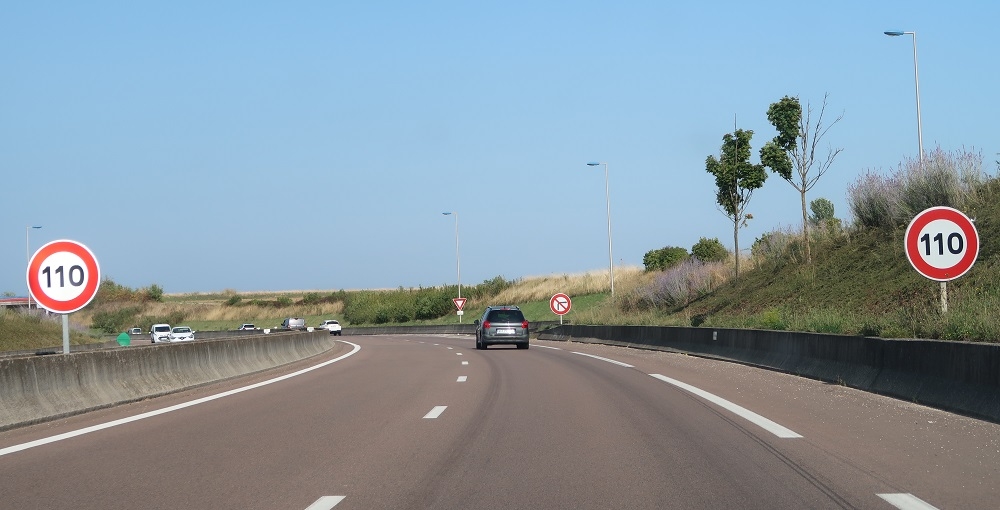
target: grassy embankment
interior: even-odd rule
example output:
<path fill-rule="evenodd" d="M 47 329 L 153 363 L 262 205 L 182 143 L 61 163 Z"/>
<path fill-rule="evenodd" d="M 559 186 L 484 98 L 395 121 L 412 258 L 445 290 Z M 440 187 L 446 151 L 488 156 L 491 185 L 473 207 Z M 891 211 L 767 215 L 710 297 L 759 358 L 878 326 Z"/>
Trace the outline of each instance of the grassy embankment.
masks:
<path fill-rule="evenodd" d="M 490 304 L 519 304 L 531 321 L 558 319 L 548 311 L 548 297 L 560 291 L 573 297 L 573 309 L 565 319 L 575 323 L 608 324 L 647 324 L 789 330 L 899 338 L 918 338 L 1000 342 L 1000 192 L 1000 182 L 993 178 L 977 189 L 977 196 L 962 209 L 975 220 L 980 239 L 979 259 L 970 272 L 948 284 L 948 313 L 940 312 L 939 285 L 916 274 L 906 259 L 902 240 L 906 224 L 898 221 L 885 228 L 819 228 L 813 233 L 811 263 L 804 260 L 802 239 L 797 232 L 773 232 L 754 243 L 753 255 L 743 260 L 740 278 L 733 278 L 731 263 L 702 264 L 692 260 L 661 272 L 646 273 L 637 268 L 619 268 L 616 272 L 616 296 L 609 298 L 607 272 L 525 278 L 511 282 L 499 278 L 462 289 L 468 300 L 464 322 L 471 322 Z M 145 329 L 154 322 L 184 323 L 200 330 L 232 329 L 245 321 L 272 328 L 287 316 L 303 316 L 311 326 L 326 318 L 336 318 L 346 325 L 387 324 L 437 324 L 458 322 L 450 303 L 455 287 L 380 291 L 237 294 L 233 292 L 167 296 L 155 302 L 134 291 L 118 289 L 108 298 L 70 316 L 78 329 L 87 330 L 103 314 L 122 313 L 121 330 L 134 324 Z M 0 316 L 0 350 L 18 350 L 61 344 L 59 321 L 42 320 L 8 312 Z M 74 334 L 73 343 L 89 340 L 86 335 Z"/>

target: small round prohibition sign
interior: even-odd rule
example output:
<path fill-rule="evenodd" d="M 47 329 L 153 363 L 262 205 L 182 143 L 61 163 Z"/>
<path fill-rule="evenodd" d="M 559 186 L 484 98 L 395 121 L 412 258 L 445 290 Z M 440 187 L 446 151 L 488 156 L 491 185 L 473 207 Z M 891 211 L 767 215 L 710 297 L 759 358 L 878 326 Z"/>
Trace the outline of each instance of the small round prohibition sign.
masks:
<path fill-rule="evenodd" d="M 570 310 L 572 305 L 569 296 L 563 293 L 557 293 L 550 298 L 550 310 L 557 315 L 566 315 Z"/>
<path fill-rule="evenodd" d="M 979 243 L 978 233 L 971 219 L 960 211 L 949 207 L 932 207 L 917 214 L 910 223 L 906 231 L 904 239 L 906 256 L 914 269 L 927 278 L 937 281 L 950 281 L 963 275 L 972 267 L 978 257 Z"/>
<path fill-rule="evenodd" d="M 39 306 L 55 313 L 68 314 L 83 308 L 95 297 L 100 281 L 100 270 L 95 255 L 84 245 L 72 240 L 58 240 L 47 243 L 36 251 L 29 261 L 26 273 L 27 284 L 31 295 Z"/>

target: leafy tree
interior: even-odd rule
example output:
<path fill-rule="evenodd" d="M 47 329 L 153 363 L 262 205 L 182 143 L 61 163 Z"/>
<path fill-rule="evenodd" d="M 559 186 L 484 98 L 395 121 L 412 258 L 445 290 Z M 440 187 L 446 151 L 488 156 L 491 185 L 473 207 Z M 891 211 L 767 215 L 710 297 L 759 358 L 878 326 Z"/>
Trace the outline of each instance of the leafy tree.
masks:
<path fill-rule="evenodd" d="M 813 213 L 809 218 L 810 223 L 813 225 L 818 225 L 824 222 L 832 220 L 835 218 L 834 211 L 834 206 L 832 202 L 824 198 L 819 198 L 810 202 L 810 209 Z"/>
<path fill-rule="evenodd" d="M 694 257 L 703 262 L 721 262 L 726 260 L 729 255 L 728 251 L 720 241 L 716 238 L 709 239 L 703 237 L 692 247 L 691 252 Z"/>
<path fill-rule="evenodd" d="M 715 176 L 717 191 L 716 200 L 722 211 L 733 223 L 735 266 L 735 278 L 739 277 L 739 228 L 746 225 L 746 221 L 753 218 L 746 210 L 754 190 L 761 188 L 767 177 L 763 164 L 753 164 L 749 162 L 751 151 L 750 142 L 754 131 L 737 129 L 734 134 L 724 135 L 719 158 L 710 155 L 706 160 L 706 171 Z"/>
<path fill-rule="evenodd" d="M 809 239 L 809 225 L 806 208 L 806 195 L 832 164 L 835 158 L 843 149 L 829 148 L 825 160 L 817 161 L 815 153 L 817 146 L 829 129 L 843 118 L 843 113 L 828 126 L 823 126 L 823 118 L 829 94 L 825 94 L 818 118 L 814 125 L 811 120 L 813 109 L 807 102 L 805 117 L 798 98 L 785 96 L 777 102 L 771 104 L 767 112 L 768 119 L 778 132 L 777 136 L 762 147 L 760 151 L 760 160 L 762 164 L 791 184 L 800 194 L 804 242 L 807 262 L 811 262 L 811 255 Z M 817 165 L 816 172 L 810 175 L 813 165 Z"/>
<path fill-rule="evenodd" d="M 646 252 L 643 258 L 643 262 L 646 271 L 664 270 L 680 263 L 687 259 L 689 255 L 686 249 L 679 247 L 668 246 L 663 248 Z"/>

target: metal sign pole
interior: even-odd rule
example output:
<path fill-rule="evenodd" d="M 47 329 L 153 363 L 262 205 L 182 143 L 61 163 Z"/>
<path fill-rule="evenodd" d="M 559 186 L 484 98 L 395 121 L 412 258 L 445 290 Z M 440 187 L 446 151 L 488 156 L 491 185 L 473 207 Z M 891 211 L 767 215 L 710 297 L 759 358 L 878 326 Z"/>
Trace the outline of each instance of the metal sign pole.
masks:
<path fill-rule="evenodd" d="M 68 314 L 62 314 L 62 326 L 63 348 L 63 354 L 70 354 L 69 339 L 69 325 Z"/>

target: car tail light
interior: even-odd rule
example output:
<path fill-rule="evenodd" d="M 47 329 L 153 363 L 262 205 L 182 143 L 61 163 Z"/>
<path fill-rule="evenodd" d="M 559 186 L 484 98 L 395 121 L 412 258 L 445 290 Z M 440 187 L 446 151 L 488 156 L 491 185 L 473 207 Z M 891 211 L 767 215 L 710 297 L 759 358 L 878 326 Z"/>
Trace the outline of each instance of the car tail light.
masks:
<path fill-rule="evenodd" d="M 525 320 L 526 321 L 522 321 L 521 326 L 522 328 L 526 330 L 529 329 L 529 322 Z"/>
<path fill-rule="evenodd" d="M 483 329 L 489 329 L 491 324 L 490 323 L 489 321 L 484 321 L 482 324 Z"/>

